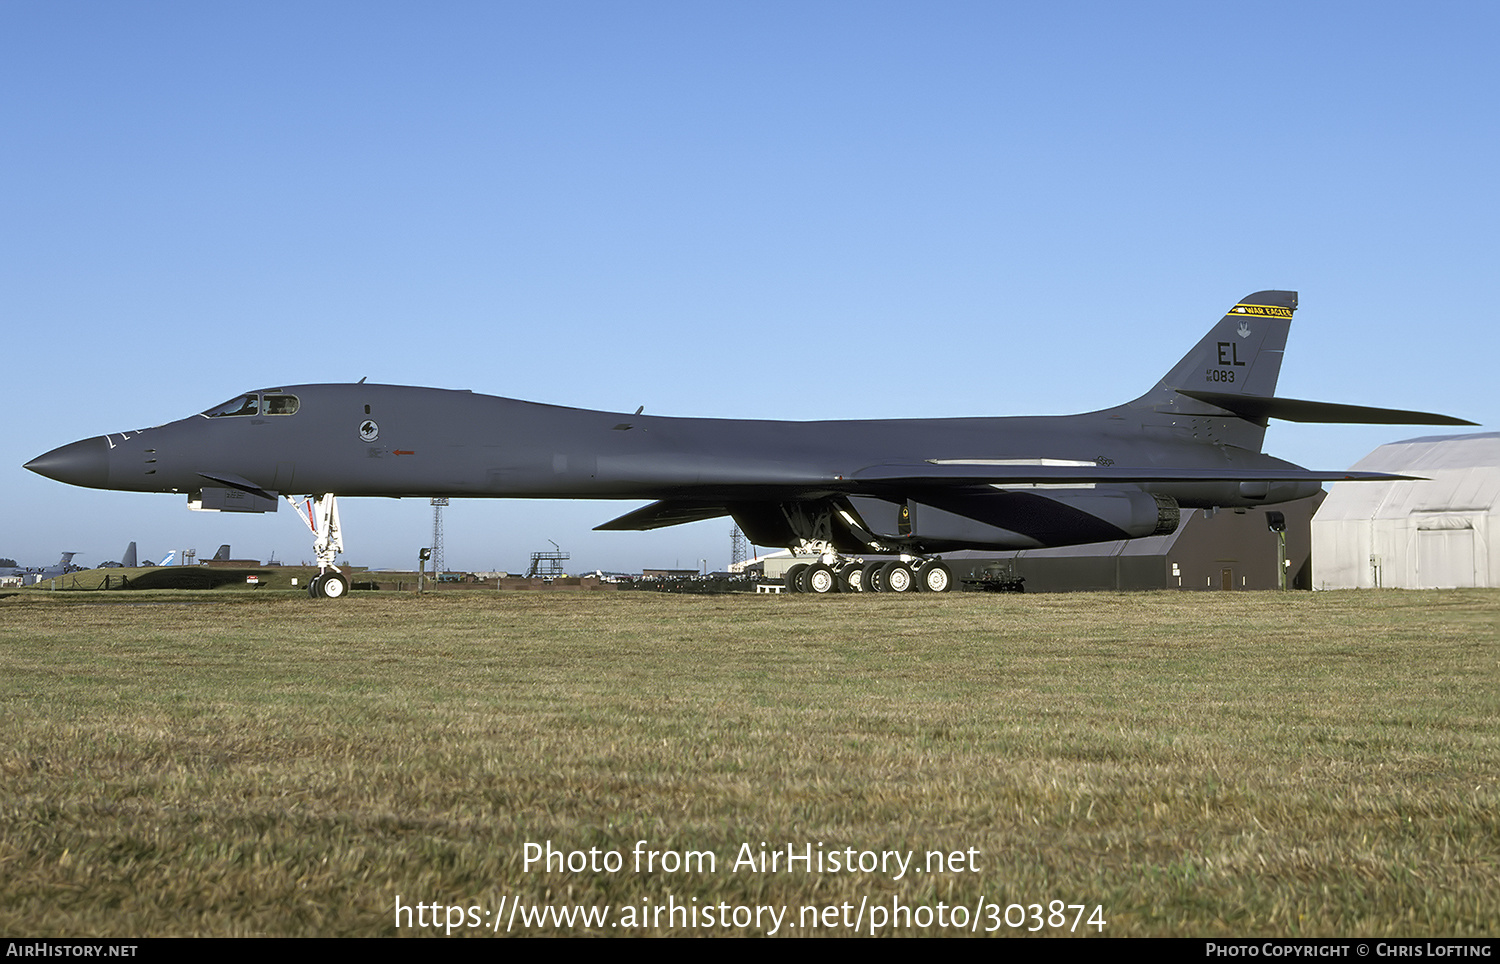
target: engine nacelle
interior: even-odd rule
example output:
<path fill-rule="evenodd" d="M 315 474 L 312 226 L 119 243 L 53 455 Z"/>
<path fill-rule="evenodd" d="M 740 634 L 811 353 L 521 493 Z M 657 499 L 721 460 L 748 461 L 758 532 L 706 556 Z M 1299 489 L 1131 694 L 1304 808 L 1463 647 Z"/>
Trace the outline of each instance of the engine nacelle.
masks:
<path fill-rule="evenodd" d="M 1081 544 L 1171 534 L 1180 524 L 1180 510 L 1175 499 L 1132 488 L 1097 488 L 1067 489 L 978 489 L 924 496 L 921 501 L 909 500 L 910 535 L 924 546 L 1029 548 Z"/>

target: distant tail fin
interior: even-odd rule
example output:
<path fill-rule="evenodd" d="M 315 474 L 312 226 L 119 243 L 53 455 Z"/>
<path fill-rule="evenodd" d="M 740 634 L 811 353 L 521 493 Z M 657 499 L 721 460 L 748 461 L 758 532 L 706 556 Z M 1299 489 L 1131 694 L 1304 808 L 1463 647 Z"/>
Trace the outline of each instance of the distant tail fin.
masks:
<path fill-rule="evenodd" d="M 136 543 L 132 540 L 129 544 L 121 560 L 122 566 L 128 568 L 136 568 L 138 564 L 137 549 Z"/>
<path fill-rule="evenodd" d="M 1125 406 L 1133 410 L 1145 410 L 1175 417 L 1208 418 L 1217 422 L 1212 431 L 1198 433 L 1202 438 L 1258 451 L 1264 438 L 1265 420 L 1247 420 L 1225 413 L 1224 408 L 1180 394 L 1178 389 L 1224 395 L 1274 396 L 1293 313 L 1299 300 L 1295 291 L 1270 290 L 1253 293 L 1235 304 L 1191 350 L 1150 391 Z"/>

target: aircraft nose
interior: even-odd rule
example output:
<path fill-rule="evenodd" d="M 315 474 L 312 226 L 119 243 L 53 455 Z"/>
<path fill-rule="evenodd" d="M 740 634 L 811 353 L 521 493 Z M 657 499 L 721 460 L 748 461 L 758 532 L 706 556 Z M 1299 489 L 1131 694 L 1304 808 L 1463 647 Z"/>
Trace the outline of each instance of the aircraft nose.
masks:
<path fill-rule="evenodd" d="M 54 480 L 85 487 L 104 488 L 108 487 L 109 445 L 104 437 L 96 437 L 67 444 L 35 458 L 24 464 L 25 468 Z"/>

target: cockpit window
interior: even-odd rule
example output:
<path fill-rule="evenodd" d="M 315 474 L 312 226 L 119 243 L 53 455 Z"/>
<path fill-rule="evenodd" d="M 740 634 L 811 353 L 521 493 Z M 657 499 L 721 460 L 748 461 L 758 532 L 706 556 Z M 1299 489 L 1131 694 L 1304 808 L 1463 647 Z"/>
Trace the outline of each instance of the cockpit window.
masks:
<path fill-rule="evenodd" d="M 259 397 L 256 393 L 240 396 L 203 412 L 203 415 L 210 418 L 228 416 L 255 415 L 259 413 Z"/>
<path fill-rule="evenodd" d="M 253 393 L 240 396 L 200 413 L 209 418 L 233 416 L 278 415 L 293 415 L 299 410 L 299 399 L 294 395 L 280 393 L 261 395 Z"/>

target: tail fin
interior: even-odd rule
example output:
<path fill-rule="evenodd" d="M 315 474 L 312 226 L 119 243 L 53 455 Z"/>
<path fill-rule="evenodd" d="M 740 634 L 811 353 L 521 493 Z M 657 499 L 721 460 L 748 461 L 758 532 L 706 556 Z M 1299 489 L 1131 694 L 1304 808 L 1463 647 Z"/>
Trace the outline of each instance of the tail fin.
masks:
<path fill-rule="evenodd" d="M 1298 293 L 1290 291 L 1262 291 L 1248 296 L 1235 305 L 1210 331 L 1158 384 L 1146 398 L 1183 389 L 1217 393 L 1274 396 L 1292 316 L 1297 306 Z"/>
<path fill-rule="evenodd" d="M 1295 291 L 1267 290 L 1254 293 L 1237 302 L 1194 347 L 1150 391 L 1126 405 L 1128 409 L 1181 417 L 1214 419 L 1215 425 L 1199 437 L 1258 451 L 1264 437 L 1265 419 L 1249 420 L 1225 414 L 1225 408 L 1181 394 L 1179 390 L 1220 395 L 1274 396 L 1292 317 L 1299 299 Z"/>
<path fill-rule="evenodd" d="M 132 540 L 129 544 L 121 560 L 123 567 L 130 568 L 136 568 L 138 564 L 137 549 L 136 543 Z"/>
<path fill-rule="evenodd" d="M 1221 444 L 1259 450 L 1269 418 L 1303 422 L 1426 425 L 1474 425 L 1468 420 L 1426 412 L 1378 408 L 1277 397 L 1275 390 L 1292 315 L 1298 305 L 1296 291 L 1260 291 L 1241 300 L 1210 331 L 1152 390 L 1120 410 L 1154 414 L 1143 419 L 1144 426 Z"/>

